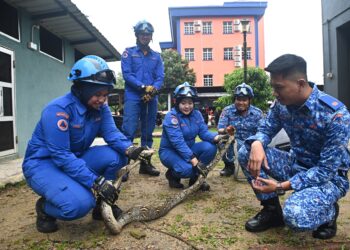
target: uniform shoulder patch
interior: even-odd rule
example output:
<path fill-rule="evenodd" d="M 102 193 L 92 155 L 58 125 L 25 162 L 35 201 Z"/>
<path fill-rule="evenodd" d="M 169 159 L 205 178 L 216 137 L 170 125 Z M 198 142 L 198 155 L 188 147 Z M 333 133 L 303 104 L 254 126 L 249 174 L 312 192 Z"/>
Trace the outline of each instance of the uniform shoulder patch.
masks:
<path fill-rule="evenodd" d="M 171 124 L 174 125 L 178 125 L 178 119 L 175 117 L 171 117 Z"/>
<path fill-rule="evenodd" d="M 68 127 L 68 124 L 66 120 L 65 119 L 62 119 L 58 120 L 57 124 L 58 128 L 62 131 L 67 131 Z"/>
<path fill-rule="evenodd" d="M 128 56 L 128 52 L 129 51 L 125 50 L 122 55 L 123 58 L 127 58 Z"/>
<path fill-rule="evenodd" d="M 335 111 L 345 105 L 342 102 L 335 98 L 329 95 L 325 94 L 325 95 L 320 96 L 319 99 L 321 102 L 325 104 L 333 110 Z"/>

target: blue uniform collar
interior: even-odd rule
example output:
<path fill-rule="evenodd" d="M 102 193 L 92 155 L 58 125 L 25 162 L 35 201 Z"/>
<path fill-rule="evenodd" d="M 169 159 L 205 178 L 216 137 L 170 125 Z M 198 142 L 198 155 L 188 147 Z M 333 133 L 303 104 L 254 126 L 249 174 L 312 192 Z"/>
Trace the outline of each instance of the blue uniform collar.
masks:
<path fill-rule="evenodd" d="M 74 95 L 71 93 L 69 93 L 70 97 L 76 104 L 76 106 L 78 110 L 79 114 L 83 115 L 83 114 L 87 112 L 87 109 L 84 104 L 82 104 L 78 98 Z"/>
<path fill-rule="evenodd" d="M 301 111 L 307 109 L 305 110 L 309 110 L 307 111 L 313 110 L 313 106 L 314 106 L 317 100 L 319 95 L 319 91 L 317 87 L 313 82 L 309 82 L 309 84 L 313 89 L 310 95 L 303 105 L 299 106 L 292 106 L 294 105 L 287 106 L 287 108 L 290 112 L 291 111 L 295 110 L 293 111 L 299 110 Z"/>

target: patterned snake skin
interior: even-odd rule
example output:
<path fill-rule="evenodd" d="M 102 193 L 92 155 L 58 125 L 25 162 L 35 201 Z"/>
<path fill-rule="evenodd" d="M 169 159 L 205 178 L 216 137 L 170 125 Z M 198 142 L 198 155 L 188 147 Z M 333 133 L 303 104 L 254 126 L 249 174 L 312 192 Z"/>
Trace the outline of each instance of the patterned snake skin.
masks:
<path fill-rule="evenodd" d="M 102 215 L 106 226 L 113 235 L 119 234 L 124 226 L 134 221 L 148 221 L 156 219 L 161 217 L 168 213 L 169 211 L 184 200 L 190 195 L 198 190 L 205 179 L 201 174 L 197 180 L 193 185 L 171 197 L 167 199 L 163 204 L 158 206 L 146 205 L 144 206 L 142 205 L 134 207 L 125 212 L 116 220 L 113 215 L 111 207 L 107 203 L 103 202 L 102 205 Z M 228 149 L 231 143 L 234 142 L 234 129 L 232 129 L 231 135 L 226 143 L 219 143 L 218 146 L 219 151 L 215 157 L 212 162 L 207 166 L 210 172 L 222 158 Z M 127 165 L 123 171 L 128 172 L 138 164 L 138 160 L 131 165 Z M 121 176 L 114 185 L 119 188 Z"/>

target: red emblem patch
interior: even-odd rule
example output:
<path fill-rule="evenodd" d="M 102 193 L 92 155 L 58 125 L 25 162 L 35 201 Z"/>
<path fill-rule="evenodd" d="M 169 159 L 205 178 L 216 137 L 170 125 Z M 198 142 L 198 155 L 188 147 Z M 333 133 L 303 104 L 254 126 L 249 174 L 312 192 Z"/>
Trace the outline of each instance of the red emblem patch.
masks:
<path fill-rule="evenodd" d="M 336 101 L 332 102 L 333 107 L 334 106 L 337 106 L 339 104 L 337 103 L 339 102 Z"/>
<path fill-rule="evenodd" d="M 126 51 L 124 51 L 122 55 L 123 58 L 127 58 L 128 56 L 128 52 Z"/>
<path fill-rule="evenodd" d="M 57 123 L 58 128 L 62 131 L 67 131 L 68 128 L 68 124 L 66 120 L 62 119 L 60 119 Z"/>

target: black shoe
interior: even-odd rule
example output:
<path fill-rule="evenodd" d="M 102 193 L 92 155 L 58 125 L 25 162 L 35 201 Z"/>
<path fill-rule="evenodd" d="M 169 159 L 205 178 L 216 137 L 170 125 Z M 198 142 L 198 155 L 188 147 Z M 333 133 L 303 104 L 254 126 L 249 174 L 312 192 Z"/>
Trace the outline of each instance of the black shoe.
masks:
<path fill-rule="evenodd" d="M 210 190 L 210 186 L 205 180 L 201 185 L 199 189 L 202 191 L 208 191 Z M 189 186 L 191 186 L 197 181 L 199 176 L 198 175 L 194 176 L 196 177 L 190 178 L 189 182 Z"/>
<path fill-rule="evenodd" d="M 335 212 L 336 211 L 334 219 L 329 222 L 322 225 L 317 228 L 317 230 L 313 231 L 312 235 L 314 238 L 323 239 L 329 239 L 335 236 L 337 231 L 337 225 L 336 221 L 339 214 L 339 207 L 338 203 L 336 203 L 334 204 L 335 208 Z"/>
<path fill-rule="evenodd" d="M 58 230 L 58 227 L 56 223 L 56 218 L 53 217 L 45 213 L 44 208 L 45 199 L 42 197 L 38 199 L 38 200 L 36 203 L 36 211 L 37 215 L 36 226 L 38 231 L 44 233 L 50 233 L 54 232 Z"/>
<path fill-rule="evenodd" d="M 235 167 L 234 163 L 229 162 L 225 162 L 225 166 L 220 172 L 220 176 L 223 176 L 228 177 L 234 174 L 234 171 Z"/>
<path fill-rule="evenodd" d="M 92 218 L 95 220 L 103 220 L 101 209 L 101 202 L 102 202 L 101 198 L 97 198 L 96 202 L 96 206 L 94 208 L 92 212 Z M 123 212 L 116 204 L 112 205 L 112 209 L 113 215 L 115 218 L 115 219 L 119 219 L 118 218 Z"/>
<path fill-rule="evenodd" d="M 158 171 L 149 161 L 149 163 L 142 161 L 141 162 L 139 172 L 141 174 L 146 174 L 152 176 L 158 176 L 160 175 L 160 171 Z"/>
<path fill-rule="evenodd" d="M 277 197 L 264 201 L 262 201 L 263 209 L 256 215 L 252 218 L 247 221 L 245 225 L 245 229 L 250 232 L 259 232 L 264 231 L 270 228 L 275 227 L 284 226 L 283 216 L 282 213 L 282 209 L 279 202 L 278 197 Z"/>
<path fill-rule="evenodd" d="M 168 180 L 169 184 L 170 187 L 173 188 L 183 189 L 184 187 L 185 186 L 181 183 L 181 179 L 176 177 L 172 174 L 172 170 L 168 169 L 165 175 Z"/>

